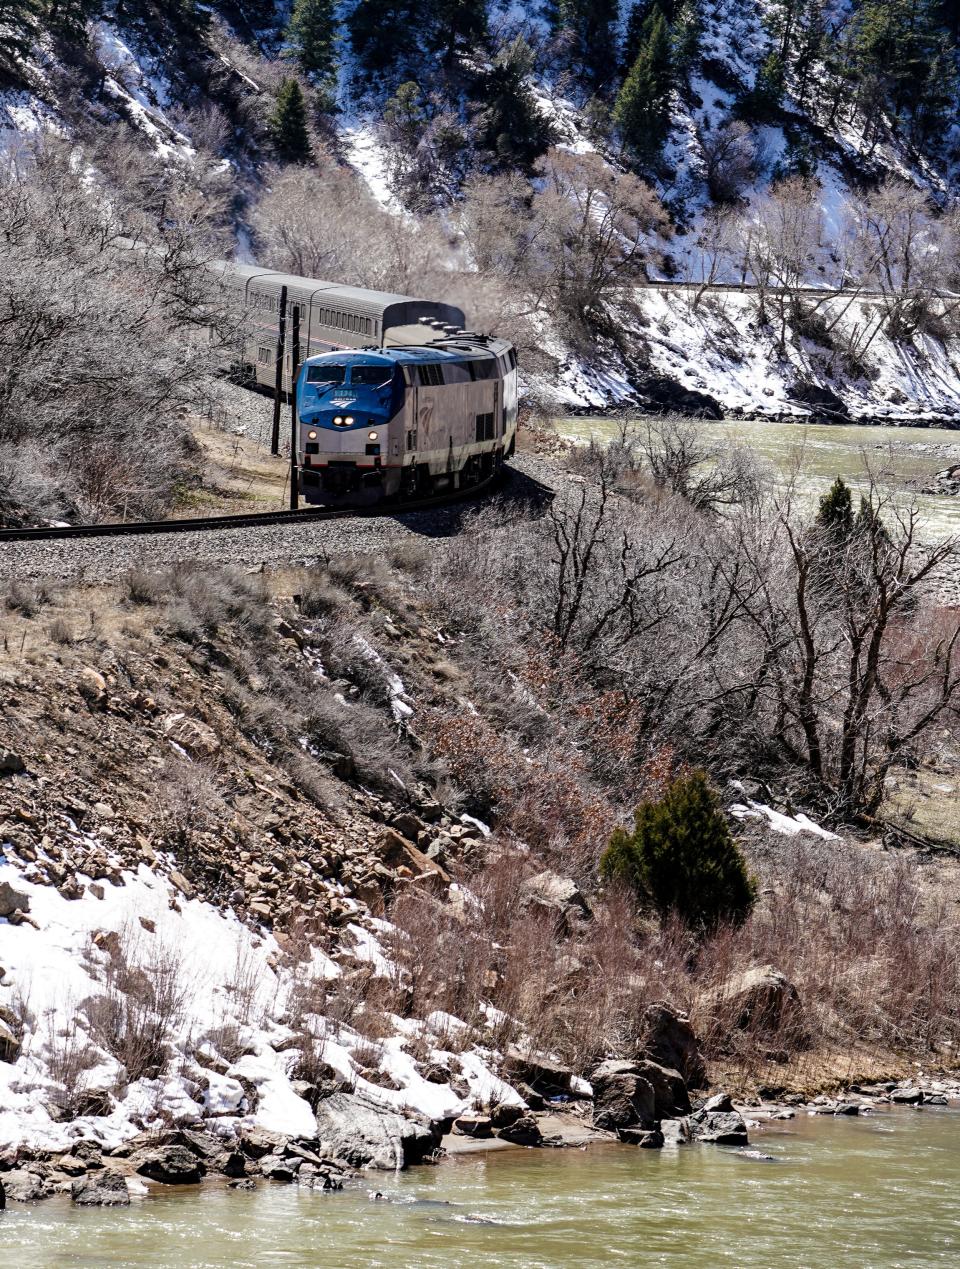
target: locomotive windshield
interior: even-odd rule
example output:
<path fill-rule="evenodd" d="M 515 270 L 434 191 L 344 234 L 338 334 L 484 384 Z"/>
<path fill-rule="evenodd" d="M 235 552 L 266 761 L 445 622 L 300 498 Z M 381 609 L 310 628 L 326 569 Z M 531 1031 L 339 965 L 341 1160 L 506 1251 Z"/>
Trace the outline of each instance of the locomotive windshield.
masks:
<path fill-rule="evenodd" d="M 338 384 L 345 382 L 346 372 L 346 366 L 335 364 L 308 365 L 307 376 L 307 383 Z"/>
<path fill-rule="evenodd" d="M 378 386 L 388 384 L 393 378 L 394 369 L 392 365 L 353 365 L 351 369 L 351 384 L 357 385 Z"/>

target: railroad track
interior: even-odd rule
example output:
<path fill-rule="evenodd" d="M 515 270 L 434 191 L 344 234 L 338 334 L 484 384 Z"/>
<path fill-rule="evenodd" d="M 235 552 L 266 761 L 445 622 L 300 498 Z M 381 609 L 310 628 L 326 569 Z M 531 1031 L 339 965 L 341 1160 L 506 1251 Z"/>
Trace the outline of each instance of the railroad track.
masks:
<path fill-rule="evenodd" d="M 291 524 L 307 525 L 319 522 L 352 519 L 366 519 L 424 511 L 466 501 L 491 489 L 499 478 L 499 472 L 466 490 L 459 490 L 425 499 L 356 507 L 330 509 L 314 508 L 150 521 L 136 521 L 86 525 L 0 529 L 0 543 L 122 537 L 212 530 L 219 531 L 241 528 L 260 528 Z"/>

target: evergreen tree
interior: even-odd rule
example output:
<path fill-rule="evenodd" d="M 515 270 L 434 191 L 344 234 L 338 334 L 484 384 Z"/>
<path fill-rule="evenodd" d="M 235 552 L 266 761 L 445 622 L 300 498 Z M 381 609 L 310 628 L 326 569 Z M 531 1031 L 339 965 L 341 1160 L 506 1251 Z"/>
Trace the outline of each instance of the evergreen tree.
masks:
<path fill-rule="evenodd" d="M 573 59 L 584 68 L 593 86 L 600 86 L 615 74 L 615 33 L 619 20 L 619 0 L 558 0 L 555 6 L 554 27 L 569 37 Z"/>
<path fill-rule="evenodd" d="M 304 163 L 311 158 L 311 148 L 307 124 L 306 104 L 302 90 L 297 80 L 288 78 L 283 80 L 278 96 L 275 109 L 270 119 L 270 127 L 276 152 L 283 161 L 294 163 Z"/>
<path fill-rule="evenodd" d="M 829 491 L 820 500 L 816 523 L 819 528 L 838 538 L 847 539 L 853 531 L 854 520 L 851 491 L 841 477 L 837 476 Z"/>
<path fill-rule="evenodd" d="M 742 854 L 732 836 L 720 804 L 703 771 L 696 771 L 673 780 L 660 801 L 645 801 L 636 809 L 634 831 L 615 830 L 599 864 L 604 878 L 622 880 L 631 886 L 641 902 L 649 903 L 663 915 L 675 913 L 691 928 L 706 932 L 726 921 L 741 923 L 755 903 L 756 889 Z"/>
<path fill-rule="evenodd" d="M 639 55 L 643 41 L 643 29 L 652 6 L 652 0 L 637 0 L 630 9 L 627 20 L 621 54 L 621 71 L 624 76 L 628 75 Z"/>
<path fill-rule="evenodd" d="M 957 82 L 955 54 L 942 23 L 942 11 L 938 0 L 863 0 L 854 18 L 851 49 L 855 72 L 863 84 L 874 86 L 886 101 L 896 126 L 908 125 L 915 141 L 922 145 L 956 113 Z"/>
<path fill-rule="evenodd" d="M 765 59 L 757 73 L 753 88 L 745 96 L 742 103 L 742 112 L 750 118 L 760 121 L 775 119 L 782 108 L 785 75 L 783 62 L 778 51 L 772 50 Z"/>
<path fill-rule="evenodd" d="M 88 22 L 97 20 L 104 14 L 104 0 L 46 0 L 44 16 L 44 26 L 63 39 L 79 43 L 85 43 Z"/>
<path fill-rule="evenodd" d="M 554 140 L 554 130 L 548 119 L 538 109 L 534 96 L 526 84 L 526 78 L 532 67 L 532 53 L 521 36 L 499 51 L 490 69 L 478 83 L 477 97 L 484 103 L 478 115 L 479 145 L 493 154 L 495 164 L 504 167 L 517 167 L 529 173 L 538 157 L 545 153 Z"/>
<path fill-rule="evenodd" d="M 28 55 L 33 45 L 37 33 L 40 10 L 40 0 L 0 0 L 0 66 L 13 70 L 21 59 Z"/>
<path fill-rule="evenodd" d="M 488 17 L 486 0 L 433 0 L 433 28 L 430 34 L 430 46 L 450 59 L 459 51 L 470 51 L 481 45 L 486 38 Z"/>
<path fill-rule="evenodd" d="M 351 46 L 360 68 L 371 73 L 381 73 L 392 69 L 403 60 L 411 40 L 421 40 L 425 23 L 424 7 L 415 0 L 360 0 L 347 19 Z"/>
<path fill-rule="evenodd" d="M 613 112 L 613 120 L 620 133 L 624 147 L 642 161 L 653 162 L 659 154 L 665 139 L 669 123 L 669 98 L 672 85 L 672 66 L 670 34 L 666 21 L 659 7 L 654 7 L 644 25 L 640 52 L 617 97 Z"/>
<path fill-rule="evenodd" d="M 329 82 L 334 78 L 336 71 L 336 57 L 335 48 L 338 23 L 335 14 L 335 0 L 296 0 L 293 9 L 287 32 L 288 39 L 296 51 L 299 66 L 305 75 L 322 82 Z"/>

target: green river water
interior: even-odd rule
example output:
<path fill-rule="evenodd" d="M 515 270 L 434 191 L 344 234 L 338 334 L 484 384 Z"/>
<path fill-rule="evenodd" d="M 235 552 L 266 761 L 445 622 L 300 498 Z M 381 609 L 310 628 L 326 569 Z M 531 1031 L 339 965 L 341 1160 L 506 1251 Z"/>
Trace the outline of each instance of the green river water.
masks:
<path fill-rule="evenodd" d="M 871 471 L 876 482 L 906 499 L 914 496 L 922 514 L 927 531 L 922 535 L 931 539 L 960 533 L 960 497 L 912 493 L 913 488 L 924 485 L 938 471 L 960 461 L 960 430 L 908 427 L 890 427 L 855 424 L 822 425 L 762 420 L 733 420 L 718 422 L 699 420 L 694 425 L 710 443 L 746 449 L 768 462 L 781 482 L 798 469 L 797 488 L 812 508 L 839 474 L 856 488 L 866 491 Z M 603 417 L 571 417 L 554 420 L 558 435 L 581 441 L 590 439 L 607 440 L 617 435 L 620 426 L 616 420 Z M 637 426 L 644 427 L 648 419 L 638 419 Z"/>
<path fill-rule="evenodd" d="M 769 1162 L 738 1150 L 701 1145 L 657 1152 L 621 1146 L 592 1146 L 585 1150 L 509 1150 L 467 1155 L 398 1175 L 370 1174 L 355 1190 L 329 1195 L 265 1184 L 250 1194 L 219 1189 L 159 1193 L 122 1210 L 75 1209 L 60 1199 L 29 1208 L 14 1205 L 0 1215 L 0 1259 L 12 1268 L 150 1266 L 154 1269 L 197 1269 L 201 1267 L 324 1266 L 351 1269 L 379 1266 L 576 1267 L 633 1266 L 855 1269 L 960 1265 L 960 1110 L 930 1109 L 881 1113 L 854 1119 L 800 1117 L 753 1132 L 751 1149 L 773 1158 Z M 376 1186 L 387 1201 L 371 1199 Z"/>

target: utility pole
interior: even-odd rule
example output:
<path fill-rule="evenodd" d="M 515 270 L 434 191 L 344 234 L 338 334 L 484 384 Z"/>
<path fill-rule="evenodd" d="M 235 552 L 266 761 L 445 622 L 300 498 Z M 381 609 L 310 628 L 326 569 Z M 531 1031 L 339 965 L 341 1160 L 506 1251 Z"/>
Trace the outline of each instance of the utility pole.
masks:
<path fill-rule="evenodd" d="M 285 350 L 287 295 L 287 286 L 281 287 L 277 344 L 276 349 L 275 388 L 272 430 L 271 437 L 271 455 L 279 455 L 279 435 L 281 408 L 283 369 L 283 361 Z"/>
<path fill-rule="evenodd" d="M 297 458 L 298 450 L 297 393 L 296 388 L 300 357 L 300 307 L 296 303 L 292 309 L 292 359 L 290 400 L 291 406 L 290 467 L 290 510 L 298 510 L 298 469 Z"/>

